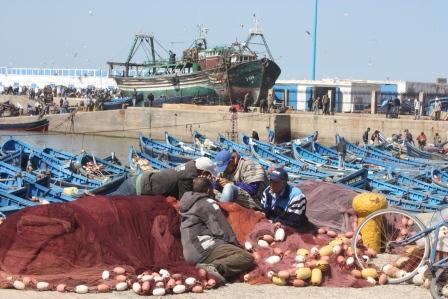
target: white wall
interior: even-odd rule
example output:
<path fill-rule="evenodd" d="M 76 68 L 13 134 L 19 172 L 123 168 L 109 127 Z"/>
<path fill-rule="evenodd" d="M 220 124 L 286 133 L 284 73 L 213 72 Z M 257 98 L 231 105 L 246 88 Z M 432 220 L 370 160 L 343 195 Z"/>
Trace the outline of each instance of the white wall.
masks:
<path fill-rule="evenodd" d="M 299 85 L 297 87 L 297 102 L 298 100 L 297 110 L 302 111 L 306 111 L 306 100 L 307 102 L 306 88 L 311 86 L 307 86 Z"/>
<path fill-rule="evenodd" d="M 342 95 L 342 100 L 341 98 L 342 104 L 342 112 L 353 112 L 353 104 L 351 92 L 351 86 L 348 86 L 344 87 L 340 87 L 340 91 Z"/>

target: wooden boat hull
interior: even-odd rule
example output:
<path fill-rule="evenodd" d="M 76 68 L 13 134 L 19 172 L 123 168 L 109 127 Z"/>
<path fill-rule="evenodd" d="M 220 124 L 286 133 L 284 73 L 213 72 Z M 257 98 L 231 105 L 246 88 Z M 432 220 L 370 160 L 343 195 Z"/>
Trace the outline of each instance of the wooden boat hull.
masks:
<path fill-rule="evenodd" d="M 122 98 L 120 99 L 115 99 L 108 101 L 104 101 L 102 104 L 103 110 L 114 110 L 123 109 L 124 107 L 124 105 L 131 106 L 132 106 L 132 98 Z"/>
<path fill-rule="evenodd" d="M 28 131 L 43 132 L 48 130 L 49 123 L 48 119 L 42 119 L 40 120 L 27 122 L 7 123 L 0 123 L 0 130 L 7 130 L 24 131 Z"/>
<path fill-rule="evenodd" d="M 441 160 L 448 161 L 448 158 L 443 155 L 437 153 L 433 153 L 424 151 L 421 150 L 409 143 L 406 143 L 407 153 L 408 156 L 412 157 L 425 159 L 432 160 Z"/>

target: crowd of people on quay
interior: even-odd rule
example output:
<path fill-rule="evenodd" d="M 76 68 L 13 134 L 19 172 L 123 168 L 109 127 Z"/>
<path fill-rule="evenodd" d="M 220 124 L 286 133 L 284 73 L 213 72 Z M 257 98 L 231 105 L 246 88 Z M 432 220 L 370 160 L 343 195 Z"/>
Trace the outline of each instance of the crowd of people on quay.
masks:
<path fill-rule="evenodd" d="M 431 108 L 425 107 L 429 111 L 425 111 L 424 103 L 418 98 L 409 98 L 406 100 L 407 104 L 412 106 L 413 111 L 411 111 L 414 116 L 414 120 L 420 120 L 422 116 L 429 116 L 433 120 L 442 120 L 442 105 L 439 97 L 434 97 L 434 102 L 431 106 Z M 385 112 L 386 118 L 399 118 L 399 114 L 403 114 L 403 104 L 401 100 L 397 97 L 392 97 L 383 100 L 383 107 Z M 412 109 L 408 106 L 408 110 Z M 446 117 L 443 119 L 446 120 Z"/>
<path fill-rule="evenodd" d="M 18 102 L 14 104 L 9 100 L 1 104 L 0 111 L 0 115 L 7 116 L 4 112 L 9 111 L 8 116 L 31 115 L 41 115 L 59 113 L 67 113 L 74 110 L 85 111 L 90 111 L 101 110 L 102 103 L 109 100 L 122 97 L 122 93 L 119 89 L 105 88 L 98 88 L 91 86 L 84 88 L 78 88 L 48 85 L 42 88 L 28 86 L 8 87 L 3 87 L 0 91 L 0 95 L 11 95 L 24 96 L 28 97 L 29 101 L 26 106 Z M 77 99 L 76 104 L 69 99 Z"/>
<path fill-rule="evenodd" d="M 448 151 L 444 149 L 444 145 L 448 143 L 448 138 L 442 139 L 441 135 L 437 131 L 433 134 L 432 144 L 429 139 L 423 131 L 420 132 L 415 139 L 409 129 L 404 129 L 403 131 L 392 135 L 388 141 L 393 142 L 399 144 L 409 143 L 412 145 L 417 145 L 420 150 L 425 150 L 435 152 L 439 152 L 444 153 Z M 367 128 L 364 132 L 362 136 L 362 141 L 364 146 L 371 145 L 377 145 L 381 143 L 380 136 L 380 131 L 376 130 L 370 135 L 371 128 Z"/>
<path fill-rule="evenodd" d="M 254 112 L 258 109 L 260 113 L 275 113 L 273 112 L 283 113 L 287 111 L 288 107 L 286 107 L 284 102 L 279 100 L 276 96 L 272 90 L 268 92 L 267 98 L 262 98 L 256 101 L 254 99 L 252 93 L 249 92 L 245 94 L 242 103 L 235 101 L 233 106 L 238 106 L 240 111 L 246 113 L 250 112 Z"/>

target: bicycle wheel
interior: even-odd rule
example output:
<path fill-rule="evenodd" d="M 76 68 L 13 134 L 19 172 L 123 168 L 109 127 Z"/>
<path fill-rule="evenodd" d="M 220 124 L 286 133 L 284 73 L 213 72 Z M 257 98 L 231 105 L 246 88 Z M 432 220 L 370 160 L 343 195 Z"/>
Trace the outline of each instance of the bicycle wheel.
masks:
<path fill-rule="evenodd" d="M 412 242 L 406 242 L 406 239 L 422 232 L 426 229 L 425 225 L 416 217 L 404 211 L 393 208 L 387 208 L 373 213 L 366 217 L 357 227 L 354 233 L 352 240 L 353 255 L 358 265 L 362 268 L 376 268 L 385 272 L 388 277 L 389 283 L 394 284 L 400 283 L 408 280 L 414 276 L 417 272 L 418 268 L 424 265 L 429 254 L 430 248 L 430 240 L 429 236 L 424 236 L 416 241 Z M 381 234 L 377 240 L 379 247 L 379 252 L 373 253 L 363 244 L 362 237 L 363 228 L 375 226 Z"/>
<path fill-rule="evenodd" d="M 446 268 L 438 268 L 438 269 L 432 272 L 431 275 L 430 291 L 433 298 L 436 299 L 444 299 L 448 298 L 448 269 Z"/>

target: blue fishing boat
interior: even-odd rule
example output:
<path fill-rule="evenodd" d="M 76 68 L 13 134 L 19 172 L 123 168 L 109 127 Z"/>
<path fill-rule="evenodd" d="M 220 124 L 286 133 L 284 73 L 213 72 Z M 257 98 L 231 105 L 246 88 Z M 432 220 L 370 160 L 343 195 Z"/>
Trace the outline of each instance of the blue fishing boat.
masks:
<path fill-rule="evenodd" d="M 356 188 L 364 189 L 364 190 L 368 188 L 368 170 L 364 168 L 363 168 L 339 179 L 335 181 L 335 183 L 342 184 L 346 186 L 348 186 Z"/>
<path fill-rule="evenodd" d="M 221 147 L 217 144 L 211 140 L 207 138 L 207 137 L 196 130 L 192 133 L 193 143 L 193 144 L 202 146 L 203 147 L 208 151 L 220 151 L 221 149 Z"/>
<path fill-rule="evenodd" d="M 267 149 L 274 153 L 283 154 L 288 154 L 291 152 L 290 149 L 280 146 L 268 143 L 253 139 L 247 135 L 243 134 L 241 138 L 242 142 L 246 145 L 249 146 L 251 142 L 259 146 Z"/>
<path fill-rule="evenodd" d="M 49 120 L 44 118 L 44 119 L 35 120 L 31 121 L 19 121 L 12 123 L 0 123 L 0 130 L 8 130 L 25 131 L 29 131 L 42 132 L 47 131 L 49 124 Z"/>
<path fill-rule="evenodd" d="M 338 169 L 339 167 L 338 161 L 327 156 L 326 157 L 320 156 L 320 155 L 307 150 L 303 148 L 298 144 L 291 144 L 293 155 L 296 160 L 304 160 L 317 166 L 327 168 Z M 345 163 L 345 169 L 350 170 L 350 169 L 354 170 L 362 168 L 362 165 L 358 164 L 349 163 Z"/>
<path fill-rule="evenodd" d="M 185 143 L 179 140 L 173 136 L 171 135 L 166 131 L 165 132 L 165 143 L 172 146 L 182 148 L 188 151 L 195 152 L 195 148 L 194 150 L 195 145 L 187 143 Z"/>
<path fill-rule="evenodd" d="M 218 136 L 217 142 L 220 144 L 221 148 L 226 149 L 231 151 L 234 150 L 241 154 L 242 155 L 251 155 L 251 151 L 249 146 L 243 144 L 239 144 L 227 138 L 224 135 L 220 134 Z"/>
<path fill-rule="evenodd" d="M 15 195 L 9 193 L 2 190 L 0 190 L 0 214 L 7 216 L 23 208 L 24 208 L 37 205 L 40 203 L 24 199 Z"/>
<path fill-rule="evenodd" d="M 320 178 L 332 177 L 336 175 L 336 173 L 332 173 L 319 170 L 313 166 L 296 160 L 292 158 L 282 154 L 276 154 L 261 146 L 255 143 L 250 143 L 249 145 L 251 149 L 253 155 L 256 159 L 261 160 L 266 160 L 272 164 L 282 164 L 289 167 L 293 173 L 297 173 L 295 172 L 307 173 L 308 175 Z M 339 175 L 343 175 L 343 173 L 339 173 Z"/>
<path fill-rule="evenodd" d="M 429 171 L 430 176 L 430 180 L 431 180 L 433 184 L 437 185 L 444 188 L 448 188 L 448 173 L 439 169 L 431 169 L 430 173 Z"/>
<path fill-rule="evenodd" d="M 188 161 L 202 156 L 199 152 L 192 153 L 184 150 L 178 147 L 166 144 L 144 136 L 140 134 L 139 140 L 141 151 L 150 154 L 155 151 L 159 153 L 165 152 L 168 154 L 173 154 L 181 157 L 185 157 Z"/>
<path fill-rule="evenodd" d="M 219 149 L 213 142 L 208 139 L 203 135 L 196 131 L 192 135 L 196 134 L 202 136 L 200 139 L 196 139 L 196 142 L 192 144 L 187 144 L 180 141 L 166 132 L 165 133 L 165 140 L 167 144 L 180 148 L 195 155 L 198 155 L 208 157 L 215 157 L 218 153 L 213 149 Z M 202 140 L 206 140 L 203 143 Z"/>
<path fill-rule="evenodd" d="M 129 165 L 131 170 L 138 174 L 144 172 L 144 171 L 159 170 L 167 169 L 172 167 L 171 165 L 142 152 L 136 151 L 132 145 L 129 152 Z"/>
<path fill-rule="evenodd" d="M 61 165 L 65 165 L 70 170 L 76 173 L 84 176 L 102 181 L 109 180 L 117 176 L 128 175 L 128 171 L 125 167 L 115 164 L 110 161 L 95 156 L 84 151 L 77 155 L 52 148 L 44 148 L 42 152 L 55 158 L 61 162 Z"/>
<path fill-rule="evenodd" d="M 296 144 L 301 146 L 302 147 L 306 148 L 310 146 L 311 146 L 312 143 L 317 141 L 318 136 L 318 132 L 316 131 L 304 137 L 291 140 L 291 141 L 278 144 L 278 146 L 279 146 L 287 148 L 291 147 L 292 144 Z"/>
<path fill-rule="evenodd" d="M 102 102 L 103 111 L 104 110 L 113 110 L 122 109 L 126 107 L 127 106 L 132 106 L 132 98 L 128 97 L 126 98 L 117 98 Z"/>
<path fill-rule="evenodd" d="M 404 199 L 413 201 L 417 203 L 428 204 L 438 206 L 445 204 L 444 197 L 440 196 L 436 196 L 431 194 L 417 191 L 407 188 L 388 183 L 374 178 L 368 177 L 370 187 L 372 188 L 374 192 L 378 192 L 384 194 L 392 194 L 396 196 L 399 196 Z"/>
<path fill-rule="evenodd" d="M 128 176 L 128 171 L 125 167 L 118 165 L 112 163 L 104 159 L 97 157 L 90 153 L 85 151 L 76 156 L 76 163 L 81 166 L 80 171 L 79 171 L 82 175 L 100 180 L 105 181 L 121 176 Z"/>
<path fill-rule="evenodd" d="M 371 166 L 387 168 L 390 165 L 382 161 L 364 157 L 361 158 L 356 156 L 352 156 L 348 155 L 346 158 L 346 163 L 354 163 L 358 164 L 359 163 L 371 167 Z M 338 159 L 338 155 L 336 150 L 327 147 L 321 144 L 316 142 L 314 145 L 315 152 L 322 156 L 323 157 L 328 157 L 332 159 Z"/>
<path fill-rule="evenodd" d="M 414 190 L 426 193 L 427 194 L 439 196 L 448 196 L 448 186 L 443 186 L 435 184 L 427 183 L 421 180 L 416 178 L 412 178 L 402 174 L 395 174 L 392 181 L 398 183 L 404 187 L 411 188 Z"/>
<path fill-rule="evenodd" d="M 374 151 L 370 151 L 367 149 L 359 147 L 347 141 L 346 140 L 346 145 L 347 151 L 352 153 L 359 157 L 366 158 L 371 158 L 378 161 L 382 161 L 388 164 L 392 164 L 397 167 L 410 168 L 423 168 L 425 167 L 424 163 L 403 160 L 393 157 L 380 154 Z"/>
<path fill-rule="evenodd" d="M 23 171 L 27 170 L 32 172 L 35 176 L 50 174 L 53 186 L 66 187 L 77 187 L 78 193 L 72 196 L 80 196 L 87 192 L 93 194 L 106 194 L 116 189 L 121 183 L 126 178 L 127 174 L 113 176 L 103 180 L 93 179 L 87 177 L 73 172 L 70 168 L 73 165 L 71 161 L 57 159 L 50 154 L 48 154 L 30 145 L 15 139 L 11 138 L 3 144 L 1 148 L 2 152 L 6 154 L 2 161 L 11 165 L 19 167 Z M 65 155 L 71 155 L 66 153 Z"/>
<path fill-rule="evenodd" d="M 58 202 L 71 201 L 73 197 L 65 195 L 62 188 L 50 184 L 50 176 L 36 176 L 30 173 L 21 171 L 21 169 L 8 164 L 4 162 L 0 162 L 0 166 L 2 177 L 7 179 L 5 184 L 5 181 L 0 182 L 0 189 L 6 192 L 28 200 L 40 199 L 49 202 Z"/>
<path fill-rule="evenodd" d="M 411 200 L 405 199 L 399 196 L 392 194 L 383 194 L 386 198 L 389 206 L 398 208 L 404 210 L 421 213 L 424 212 L 432 212 L 436 211 L 440 209 L 439 205 L 428 204 L 420 202 L 416 202 Z M 358 193 L 363 193 L 367 191 L 363 188 L 359 188 L 353 187 L 349 185 L 344 185 L 345 187 L 350 189 Z"/>
<path fill-rule="evenodd" d="M 421 150 L 413 145 L 407 142 L 406 143 L 407 155 L 411 157 L 420 158 L 430 160 L 438 160 L 447 161 L 448 163 L 448 158 L 444 155 L 437 153 L 429 152 Z"/>
<path fill-rule="evenodd" d="M 60 150 L 57 150 L 53 148 L 49 148 L 47 147 L 42 149 L 43 152 L 52 156 L 56 159 L 60 160 L 61 161 L 69 163 L 71 161 L 77 160 L 76 159 L 76 155 L 75 155 L 71 153 Z"/>

